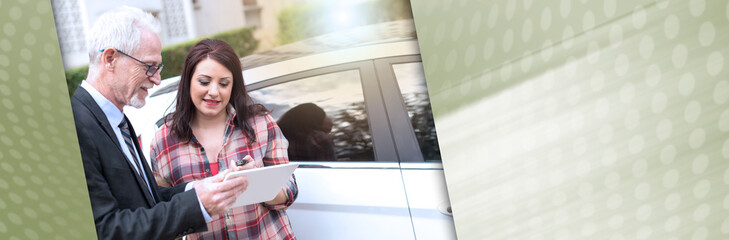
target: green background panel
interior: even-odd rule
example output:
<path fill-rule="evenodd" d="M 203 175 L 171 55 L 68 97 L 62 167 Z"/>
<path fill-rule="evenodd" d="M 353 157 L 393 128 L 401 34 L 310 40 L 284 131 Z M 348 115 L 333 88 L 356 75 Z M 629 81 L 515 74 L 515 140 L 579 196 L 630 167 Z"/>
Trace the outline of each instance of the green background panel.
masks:
<path fill-rule="evenodd" d="M 0 239 L 92 239 L 96 237 L 71 109 L 64 77 L 63 66 L 55 29 L 50 1 L 14 1 L 0 0 L 0 7 L 0 100 L 0 196 Z"/>
<path fill-rule="evenodd" d="M 411 0 L 439 137 L 447 183 L 459 239 L 729 239 L 729 75 L 726 68 L 729 53 L 729 1 L 680 1 L 557 0 L 551 1 L 521 0 L 457 1 Z"/>

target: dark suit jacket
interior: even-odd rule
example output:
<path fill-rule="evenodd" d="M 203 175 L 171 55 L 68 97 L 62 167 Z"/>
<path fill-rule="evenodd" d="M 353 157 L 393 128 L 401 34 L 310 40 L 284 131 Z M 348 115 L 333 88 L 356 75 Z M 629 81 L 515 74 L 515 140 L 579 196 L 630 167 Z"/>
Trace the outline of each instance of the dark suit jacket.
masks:
<path fill-rule="evenodd" d="M 207 227 L 194 190 L 184 192 L 184 184 L 171 188 L 164 188 L 157 185 L 147 164 L 142 164 L 157 204 L 150 195 L 145 183 L 138 176 L 131 162 L 126 159 L 117 138 L 104 113 L 85 89 L 78 87 L 71 100 L 72 106 L 92 210 L 98 238 L 103 239 L 173 239 L 193 232 L 206 231 Z M 131 134 L 134 139 L 136 149 L 142 159 L 142 163 L 146 163 L 134 131 L 132 127 Z"/>

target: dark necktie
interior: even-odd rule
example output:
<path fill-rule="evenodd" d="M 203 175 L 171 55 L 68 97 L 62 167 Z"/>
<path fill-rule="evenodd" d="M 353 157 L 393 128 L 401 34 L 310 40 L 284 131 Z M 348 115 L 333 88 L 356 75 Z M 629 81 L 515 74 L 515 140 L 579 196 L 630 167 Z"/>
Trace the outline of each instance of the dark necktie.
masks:
<path fill-rule="evenodd" d="M 126 146 L 131 154 L 134 163 L 138 170 L 138 178 L 139 176 L 148 187 L 149 185 L 145 176 L 144 171 L 137 157 L 131 134 L 130 127 L 125 115 L 124 117 L 118 127 L 119 127 Z M 151 191 L 149 193 L 152 197 Z M 154 199 L 154 197 L 151 198 Z"/>

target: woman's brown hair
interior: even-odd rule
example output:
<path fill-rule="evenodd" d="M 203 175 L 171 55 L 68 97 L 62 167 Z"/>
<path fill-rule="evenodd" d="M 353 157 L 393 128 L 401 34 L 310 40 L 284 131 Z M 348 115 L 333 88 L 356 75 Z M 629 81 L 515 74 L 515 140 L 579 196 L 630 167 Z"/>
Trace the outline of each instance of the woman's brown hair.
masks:
<path fill-rule="evenodd" d="M 169 117 L 171 133 L 182 142 L 189 141 L 193 136 L 190 124 L 196 110 L 190 95 L 190 88 L 193 74 L 198 63 L 208 58 L 214 60 L 227 68 L 233 74 L 233 81 L 231 95 L 229 104 L 236 110 L 236 116 L 234 120 L 236 126 L 240 127 L 251 144 L 256 141 L 252 127 L 248 124 L 246 120 L 256 115 L 265 115 L 269 111 L 262 105 L 254 103 L 248 94 L 245 85 L 242 74 L 242 69 L 239 58 L 231 46 L 222 40 L 212 39 L 204 39 L 193 46 L 186 56 L 182 73 L 179 81 L 176 102 L 176 109 Z"/>

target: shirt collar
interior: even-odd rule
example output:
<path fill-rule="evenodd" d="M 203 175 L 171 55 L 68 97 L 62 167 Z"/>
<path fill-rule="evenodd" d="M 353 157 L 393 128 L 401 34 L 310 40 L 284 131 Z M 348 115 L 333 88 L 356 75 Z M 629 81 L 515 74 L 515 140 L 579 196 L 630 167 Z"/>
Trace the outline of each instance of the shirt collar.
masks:
<path fill-rule="evenodd" d="M 228 112 L 228 114 L 226 119 L 226 123 L 227 123 L 232 126 L 236 125 L 235 124 L 233 120 L 234 119 L 236 115 L 236 111 L 235 110 L 231 104 L 229 104 L 227 108 Z"/>
<path fill-rule="evenodd" d="M 124 116 L 123 112 L 121 111 L 112 103 L 106 98 L 95 88 L 85 80 L 79 85 L 84 88 L 91 96 L 97 104 L 102 110 L 106 116 L 109 122 L 113 127 L 117 127 L 122 120 Z"/>

